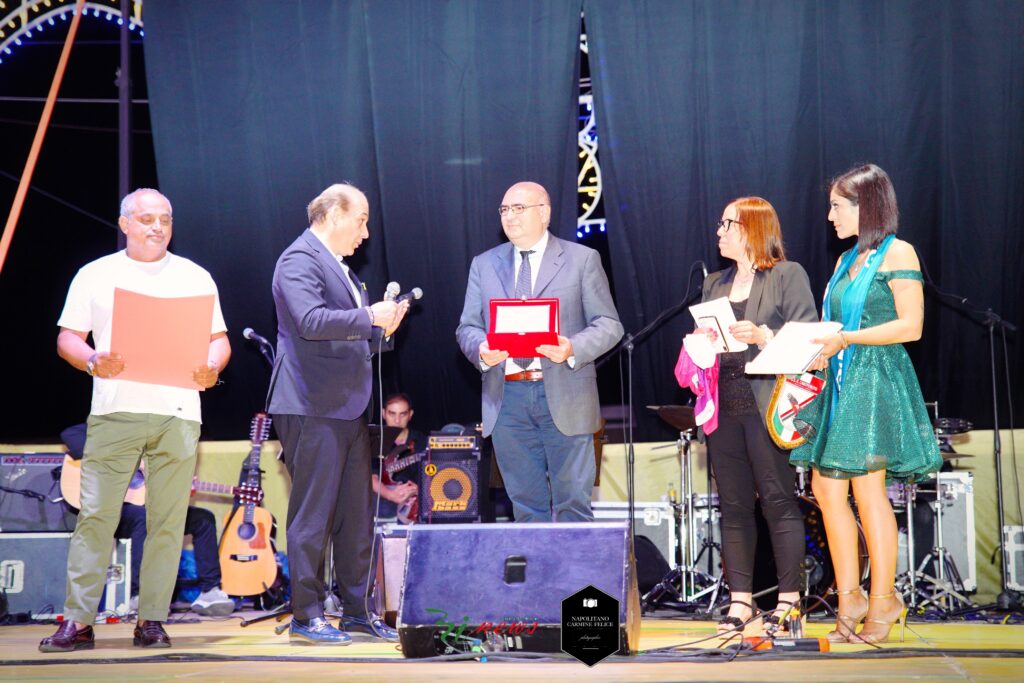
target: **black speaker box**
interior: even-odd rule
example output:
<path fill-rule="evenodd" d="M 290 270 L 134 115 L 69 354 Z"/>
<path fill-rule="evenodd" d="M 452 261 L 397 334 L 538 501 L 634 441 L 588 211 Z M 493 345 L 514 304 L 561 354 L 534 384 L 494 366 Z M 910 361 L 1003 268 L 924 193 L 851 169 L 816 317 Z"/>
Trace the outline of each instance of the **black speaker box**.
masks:
<path fill-rule="evenodd" d="M 9 613 L 30 613 L 34 619 L 50 619 L 62 612 L 66 595 L 67 561 L 71 532 L 21 533 L 0 534 L 0 588 L 7 596 Z M 102 612 L 127 610 L 130 596 L 131 542 L 126 540 L 112 540 L 111 563 L 108 567 L 106 585 L 98 607 Z"/>
<path fill-rule="evenodd" d="M 22 454 L 0 454 L 0 528 L 0 532 L 26 532 L 69 531 L 74 529 L 76 522 L 75 514 L 62 502 L 59 487 L 59 474 L 64 458 L 63 453 L 26 453 Z"/>
<path fill-rule="evenodd" d="M 640 629 L 639 597 L 627 526 L 624 522 L 598 522 L 590 523 L 435 525 L 409 526 L 405 582 L 400 603 L 398 624 L 403 655 L 415 658 L 471 650 L 475 645 L 496 651 L 560 652 L 561 648 L 562 601 L 590 585 L 618 600 L 619 654 L 636 652 Z"/>

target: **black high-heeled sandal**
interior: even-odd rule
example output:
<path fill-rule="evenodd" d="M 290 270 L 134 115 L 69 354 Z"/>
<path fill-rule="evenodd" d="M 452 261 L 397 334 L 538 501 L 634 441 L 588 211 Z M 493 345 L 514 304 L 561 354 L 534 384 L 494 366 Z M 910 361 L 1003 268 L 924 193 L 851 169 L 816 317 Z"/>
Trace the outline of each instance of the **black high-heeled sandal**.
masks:
<path fill-rule="evenodd" d="M 731 638 L 738 634 L 741 636 L 747 635 L 747 629 L 754 625 L 758 619 L 760 612 L 757 608 L 746 602 L 738 600 L 732 600 L 729 605 L 738 604 L 745 606 L 751 610 L 751 616 L 746 620 L 742 620 L 737 617 L 727 615 L 720 619 L 717 626 L 717 632 L 718 636 Z"/>
<path fill-rule="evenodd" d="M 792 619 L 799 620 L 801 617 L 800 606 L 800 600 L 790 601 L 782 600 L 777 604 L 785 606 L 784 608 L 777 607 L 762 618 L 765 634 L 770 637 L 774 637 L 781 633 L 789 633 L 790 629 L 789 625 Z"/>

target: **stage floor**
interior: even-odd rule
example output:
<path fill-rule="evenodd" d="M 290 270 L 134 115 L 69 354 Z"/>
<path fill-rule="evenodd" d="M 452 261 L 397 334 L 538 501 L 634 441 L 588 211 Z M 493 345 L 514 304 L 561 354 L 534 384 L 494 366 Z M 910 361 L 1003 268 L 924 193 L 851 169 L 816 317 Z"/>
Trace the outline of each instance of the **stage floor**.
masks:
<path fill-rule="evenodd" d="M 175 646 L 168 650 L 142 650 L 131 646 L 133 624 L 98 625 L 96 649 L 60 655 L 38 653 L 38 641 L 54 631 L 53 625 L 0 626 L 0 679 L 24 681 L 57 680 L 147 681 L 165 679 L 275 681 L 326 676 L 364 681 L 415 681 L 458 680 L 545 681 L 573 677 L 597 681 L 841 681 L 860 682 L 905 680 L 932 681 L 1024 681 L 1024 627 L 973 622 L 908 624 L 906 643 L 889 643 L 878 649 L 863 645 L 838 645 L 829 653 L 742 653 L 730 662 L 726 650 L 697 660 L 697 649 L 717 646 L 717 641 L 708 641 L 678 652 L 674 661 L 650 650 L 685 645 L 714 633 L 714 622 L 663 618 L 644 618 L 640 644 L 643 653 L 630 658 L 612 657 L 589 669 L 579 662 L 554 656 L 529 660 L 445 661 L 404 659 L 396 647 L 355 633 L 352 645 L 336 648 L 289 646 L 286 635 L 275 636 L 273 621 L 240 628 L 237 613 L 234 619 L 173 622 L 166 626 Z M 832 627 L 828 623 L 810 623 L 807 628 L 808 637 L 821 637 Z"/>

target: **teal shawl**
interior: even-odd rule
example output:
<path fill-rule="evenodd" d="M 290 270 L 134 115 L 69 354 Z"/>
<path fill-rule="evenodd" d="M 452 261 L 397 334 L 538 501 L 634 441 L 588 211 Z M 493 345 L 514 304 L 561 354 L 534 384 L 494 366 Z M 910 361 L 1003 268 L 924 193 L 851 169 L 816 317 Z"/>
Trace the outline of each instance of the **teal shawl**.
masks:
<path fill-rule="evenodd" d="M 841 306 L 843 331 L 849 332 L 860 329 L 860 323 L 869 287 L 896 235 L 890 234 L 884 238 L 878 248 L 870 253 L 861 269 L 843 293 L 841 299 Z M 831 384 L 831 409 L 829 415 L 829 423 L 835 412 L 846 369 L 850 368 L 857 348 L 855 343 L 829 359 L 834 380 Z M 853 247 L 842 255 L 839 265 L 830 280 L 825 292 L 823 304 L 823 320 L 832 321 L 830 292 L 848 272 L 857 257 L 857 248 Z"/>

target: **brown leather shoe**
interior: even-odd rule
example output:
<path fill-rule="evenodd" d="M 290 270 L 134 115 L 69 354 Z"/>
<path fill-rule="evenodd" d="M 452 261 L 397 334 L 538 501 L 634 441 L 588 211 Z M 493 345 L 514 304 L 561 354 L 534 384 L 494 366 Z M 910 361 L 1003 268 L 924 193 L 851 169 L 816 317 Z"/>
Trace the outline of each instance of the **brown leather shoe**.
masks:
<path fill-rule="evenodd" d="M 94 631 L 90 625 L 78 630 L 73 621 L 64 621 L 59 626 L 55 634 L 42 640 L 38 649 L 42 652 L 69 652 L 81 649 L 94 649 L 95 641 Z"/>
<path fill-rule="evenodd" d="M 133 645 L 148 648 L 167 648 L 171 647 L 171 640 L 160 622 L 147 620 L 143 623 L 137 623 L 134 632 Z"/>

